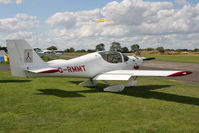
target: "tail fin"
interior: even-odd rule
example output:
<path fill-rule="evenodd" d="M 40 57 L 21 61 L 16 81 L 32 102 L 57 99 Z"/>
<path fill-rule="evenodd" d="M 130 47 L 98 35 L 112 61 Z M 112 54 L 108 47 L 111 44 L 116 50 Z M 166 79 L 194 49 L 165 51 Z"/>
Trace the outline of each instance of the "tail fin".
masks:
<path fill-rule="evenodd" d="M 42 60 L 36 53 L 32 48 L 25 40 L 20 39 L 18 40 L 6 40 L 6 44 L 8 49 L 8 52 L 10 63 L 11 72 L 13 76 L 23 77 L 27 77 L 27 74 L 25 70 L 37 69 L 48 66 L 47 63 Z"/>

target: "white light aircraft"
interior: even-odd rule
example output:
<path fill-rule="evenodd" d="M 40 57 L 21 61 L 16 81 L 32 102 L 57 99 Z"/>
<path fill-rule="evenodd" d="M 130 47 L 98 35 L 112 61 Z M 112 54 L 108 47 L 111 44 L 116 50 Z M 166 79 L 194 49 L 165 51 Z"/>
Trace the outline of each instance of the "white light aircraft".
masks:
<path fill-rule="evenodd" d="M 7 40 L 6 42 L 8 50 L 11 70 L 12 76 L 25 77 L 41 77 L 45 76 L 45 77 L 49 76 L 58 77 L 62 76 L 63 77 L 77 77 L 88 78 L 90 79 L 79 84 L 82 86 L 93 86 L 97 85 L 98 81 L 100 80 L 104 81 L 108 83 L 107 81 L 127 81 L 126 85 L 118 84 L 110 85 L 104 89 L 104 91 L 117 92 L 122 91 L 125 87 L 130 86 L 135 86 L 137 82 L 135 77 L 142 76 L 162 76 L 166 77 L 181 76 L 193 73 L 189 71 L 179 71 L 173 70 L 175 71 L 161 70 L 136 70 L 142 65 L 143 61 L 150 59 L 142 57 L 134 56 L 126 56 L 119 52 L 104 51 L 96 52 L 81 56 L 73 59 L 67 60 L 60 59 L 47 62 L 44 62 L 36 53 L 31 47 L 25 40 L 20 39 L 18 40 Z"/>
<path fill-rule="evenodd" d="M 60 57 L 58 56 L 62 55 L 62 53 L 56 50 L 36 50 L 36 52 L 40 57 L 44 56 L 51 57 Z"/>

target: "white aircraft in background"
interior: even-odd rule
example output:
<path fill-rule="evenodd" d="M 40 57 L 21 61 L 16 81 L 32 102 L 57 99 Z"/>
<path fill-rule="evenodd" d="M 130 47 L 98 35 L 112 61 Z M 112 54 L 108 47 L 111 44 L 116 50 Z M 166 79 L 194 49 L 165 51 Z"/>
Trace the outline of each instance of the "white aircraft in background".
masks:
<path fill-rule="evenodd" d="M 134 56 L 126 56 L 119 52 L 104 51 L 96 52 L 81 56 L 73 59 L 67 60 L 59 59 L 47 62 L 44 62 L 36 53 L 31 47 L 25 40 L 7 40 L 6 43 L 8 50 L 10 61 L 11 72 L 13 76 L 24 77 L 47 77 L 51 76 L 56 77 L 77 77 L 88 78 L 90 79 L 79 84 L 82 86 L 96 86 L 99 80 L 106 81 L 115 81 L 113 80 L 122 81 L 128 81 L 126 85 L 118 84 L 111 85 L 103 89 L 105 90 L 103 91 L 118 92 L 122 91 L 125 87 L 130 86 L 135 86 L 137 82 L 135 77 L 142 76 L 163 76 L 167 77 L 180 76 L 191 74 L 192 72 L 188 71 L 184 71 L 150 70 L 137 70 L 142 64 L 144 60 L 148 60 L 149 58 L 140 57 Z"/>
<path fill-rule="evenodd" d="M 58 57 L 63 54 L 59 51 L 55 50 L 36 50 L 36 52 L 40 57 L 44 56 L 51 57 Z"/>

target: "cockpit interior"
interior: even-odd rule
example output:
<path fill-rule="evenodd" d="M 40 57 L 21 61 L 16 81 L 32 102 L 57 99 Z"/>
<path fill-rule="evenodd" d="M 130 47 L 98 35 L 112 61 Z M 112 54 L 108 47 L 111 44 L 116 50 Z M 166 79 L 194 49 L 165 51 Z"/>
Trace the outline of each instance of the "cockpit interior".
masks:
<path fill-rule="evenodd" d="M 130 58 L 125 55 L 119 52 L 113 51 L 104 51 L 102 52 L 98 52 L 102 57 L 104 60 L 110 63 L 120 63 L 127 62 L 129 59 Z"/>

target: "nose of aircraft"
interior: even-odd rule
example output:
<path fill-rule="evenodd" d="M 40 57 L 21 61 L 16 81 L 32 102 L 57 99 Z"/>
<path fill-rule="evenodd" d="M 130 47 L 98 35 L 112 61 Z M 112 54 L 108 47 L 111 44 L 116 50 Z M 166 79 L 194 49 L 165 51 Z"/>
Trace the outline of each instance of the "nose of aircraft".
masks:
<path fill-rule="evenodd" d="M 143 59 L 141 57 L 133 56 L 129 56 L 129 57 L 133 62 L 133 67 L 135 70 L 139 69 L 143 62 Z"/>
<path fill-rule="evenodd" d="M 138 65 L 134 65 L 134 69 L 137 70 L 139 69 L 139 66 Z"/>

